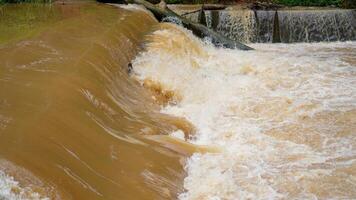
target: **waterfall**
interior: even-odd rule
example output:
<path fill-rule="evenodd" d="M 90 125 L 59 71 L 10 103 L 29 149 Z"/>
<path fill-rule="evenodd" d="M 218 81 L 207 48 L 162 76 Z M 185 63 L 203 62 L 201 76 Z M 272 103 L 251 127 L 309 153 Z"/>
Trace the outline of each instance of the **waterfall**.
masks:
<path fill-rule="evenodd" d="M 285 43 L 306 42 L 339 41 L 351 41 L 356 40 L 356 11 L 350 9 L 340 10 L 342 9 L 308 10 L 277 10 L 279 11 L 270 10 L 229 9 L 231 10 L 213 11 L 205 11 L 207 24 L 209 28 L 211 28 L 230 38 L 243 42 L 262 43 L 281 42 Z M 197 14 L 193 14 L 187 18 L 197 21 Z"/>
<path fill-rule="evenodd" d="M 230 11 L 206 11 L 206 15 L 208 27 L 213 29 L 232 39 L 244 42 L 251 42 L 255 41 L 256 36 L 255 32 L 256 28 L 256 20 L 253 11 L 249 10 L 241 10 L 238 12 L 232 10 Z"/>
<path fill-rule="evenodd" d="M 279 11 L 278 16 L 280 20 L 280 28 L 281 38 L 282 42 L 290 43 L 291 42 L 308 42 L 331 41 L 337 41 L 356 40 L 356 20 L 355 18 L 356 14 L 356 10 L 338 10 L 321 10 L 320 11 L 310 10 L 292 11 L 294 10 Z"/>

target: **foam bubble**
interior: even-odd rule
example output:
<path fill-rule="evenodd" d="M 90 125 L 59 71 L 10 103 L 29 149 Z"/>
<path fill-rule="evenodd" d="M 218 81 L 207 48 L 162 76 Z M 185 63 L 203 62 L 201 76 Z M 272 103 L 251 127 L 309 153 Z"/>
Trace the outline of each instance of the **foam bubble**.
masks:
<path fill-rule="evenodd" d="M 180 195 L 180 199 L 273 199 L 354 198 L 356 194 L 356 183 L 353 175 L 356 165 L 355 160 L 356 96 L 356 42 L 301 44 L 252 44 L 256 51 L 243 51 L 215 48 L 198 40 L 187 30 L 171 25 L 162 25 L 162 29 L 155 32 L 149 37 L 150 41 L 145 52 L 141 53 L 132 63 L 137 78 L 142 81 L 149 79 L 157 81 L 167 90 L 175 91 L 181 95 L 179 103 L 165 105 L 161 112 L 186 118 L 196 126 L 198 132 L 190 141 L 195 144 L 221 146 L 222 153 L 194 154 L 188 161 L 186 167 L 188 174 L 184 182 L 186 192 Z"/>
<path fill-rule="evenodd" d="M 178 130 L 173 132 L 169 135 L 173 136 L 171 137 L 175 137 L 182 140 L 185 140 L 185 136 L 183 131 L 182 130 Z"/>
<path fill-rule="evenodd" d="M 27 187 L 21 187 L 19 183 L 12 177 L 5 174 L 4 172 L 0 171 L 0 199 L 9 200 L 49 200 L 49 198 L 45 197 L 44 197 L 38 193 L 34 192 L 31 188 Z"/>

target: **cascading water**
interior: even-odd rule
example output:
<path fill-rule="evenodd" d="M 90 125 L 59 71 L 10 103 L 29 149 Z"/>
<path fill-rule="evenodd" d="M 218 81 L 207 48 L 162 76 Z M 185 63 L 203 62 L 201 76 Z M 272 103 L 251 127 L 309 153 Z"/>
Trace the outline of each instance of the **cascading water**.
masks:
<path fill-rule="evenodd" d="M 356 10 L 350 10 L 331 9 L 321 10 L 280 10 L 276 11 L 272 10 L 260 10 L 238 9 L 231 9 L 219 11 L 205 11 L 206 15 L 206 19 L 209 27 L 217 31 L 230 38 L 244 42 L 252 42 L 265 43 L 278 42 L 289 43 L 300 42 L 343 41 L 356 40 Z M 190 19 L 197 21 L 197 13 L 189 15 Z M 276 18 L 278 15 L 278 21 Z M 277 40 L 273 38 L 278 38 Z"/>
<path fill-rule="evenodd" d="M 93 3 L 76 3 L 72 4 L 47 6 L 23 4 L 3 7 L 0 23 L 0 199 L 200 199 L 354 199 L 356 195 L 355 169 L 356 121 L 356 47 L 355 42 L 306 44 L 252 44 L 256 51 L 245 51 L 217 48 L 196 38 L 187 30 L 172 24 L 156 22 L 153 17 L 140 7 L 129 5 L 117 8 Z M 274 39 L 272 35 L 275 11 L 253 13 L 249 11 L 240 15 L 245 17 L 239 22 L 249 24 L 240 30 L 259 29 L 260 41 Z M 208 21 L 209 26 L 219 29 L 220 15 L 217 11 Z M 251 33 L 242 37 L 253 42 L 257 38 Z M 256 16 L 259 20 L 253 23 L 248 20 Z M 290 19 L 282 16 L 279 21 Z"/>
<path fill-rule="evenodd" d="M 256 27 L 257 37 L 256 37 L 252 40 L 255 42 L 261 43 L 265 43 L 265 42 L 269 43 L 273 42 L 273 41 L 274 19 L 276 11 L 255 11 L 254 14 L 256 15 L 254 15 L 256 22 Z"/>
<path fill-rule="evenodd" d="M 247 42 L 254 41 L 256 36 L 254 31 L 257 25 L 254 18 L 254 12 L 250 10 L 241 10 L 237 12 L 235 11 L 206 11 L 206 15 L 208 27 L 209 27 L 217 31 L 230 38 L 235 40 Z"/>
<path fill-rule="evenodd" d="M 328 42 L 333 41 L 337 41 L 356 40 L 356 10 L 334 10 L 302 11 L 304 10 L 298 11 L 299 10 L 293 11 L 282 11 L 284 10 L 278 12 L 278 16 L 280 24 L 280 31 L 281 41 L 286 43 L 297 42 L 311 42 L 324 41 Z"/>
<path fill-rule="evenodd" d="M 141 82 L 152 81 L 158 82 L 164 90 L 173 91 L 178 100 L 162 108 L 160 112 L 186 118 L 196 126 L 196 134 L 191 136 L 189 141 L 195 144 L 218 148 L 219 152 L 202 154 L 198 152 L 189 158 L 185 168 L 189 174 L 184 181 L 185 192 L 180 194 L 179 199 L 352 199 L 356 197 L 355 167 L 356 121 L 356 46 L 354 42 L 339 43 L 252 45 L 257 50 L 247 52 L 235 50 L 217 49 L 194 38 L 192 34 L 186 30 L 172 25 L 163 25 L 150 36 L 146 50 L 133 61 L 134 74 Z"/>
<path fill-rule="evenodd" d="M 180 160 L 185 156 L 166 147 L 160 136 L 179 129 L 189 132 L 190 124 L 185 120 L 158 113 L 159 106 L 149 93 L 128 75 L 128 65 L 140 48 L 143 37 L 157 22 L 153 17 L 136 7 L 125 9 L 100 4 L 79 2 L 70 4 L 36 5 L 27 4 L 7 5 L 2 8 L 0 20 L 0 125 L 0 199 L 155 199 L 175 198 L 176 194 L 181 191 L 184 172 Z M 154 141 L 147 137 L 155 134 Z M 175 145 L 172 140 L 169 145 Z"/>

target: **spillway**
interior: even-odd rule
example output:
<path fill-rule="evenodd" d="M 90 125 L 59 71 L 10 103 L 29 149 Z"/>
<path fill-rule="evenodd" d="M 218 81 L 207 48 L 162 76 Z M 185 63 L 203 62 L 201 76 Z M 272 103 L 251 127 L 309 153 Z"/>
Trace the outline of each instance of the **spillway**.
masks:
<path fill-rule="evenodd" d="M 132 5 L 115 6 L 89 2 L 7 5 L 0 11 L 0 199 L 104 199 L 180 199 L 184 200 L 243 199 L 356 199 L 355 164 L 356 152 L 356 43 L 348 40 L 355 36 L 351 25 L 341 19 L 353 15 L 354 11 L 335 12 L 324 11 L 314 14 L 315 26 L 304 31 L 293 31 L 305 27 L 303 17 L 308 14 L 303 11 L 246 11 L 239 13 L 206 11 L 208 26 L 227 35 L 248 41 L 255 51 L 242 51 L 215 47 L 207 40 L 200 40 L 189 31 L 175 24 L 158 23 L 151 14 L 141 7 Z M 320 39 L 319 29 L 329 34 L 317 43 L 306 43 Z M 277 39 L 285 43 L 303 42 L 294 44 L 270 44 Z M 276 20 L 279 24 L 278 37 L 274 36 Z M 335 23 L 329 27 L 320 22 Z"/>

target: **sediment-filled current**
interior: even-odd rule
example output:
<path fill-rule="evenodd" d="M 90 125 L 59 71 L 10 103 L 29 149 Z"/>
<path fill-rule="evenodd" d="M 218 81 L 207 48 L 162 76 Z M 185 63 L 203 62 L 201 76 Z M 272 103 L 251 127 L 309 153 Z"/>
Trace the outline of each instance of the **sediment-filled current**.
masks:
<path fill-rule="evenodd" d="M 0 22 L 0 199 L 181 199 L 185 200 L 222 199 L 356 199 L 356 87 L 356 42 L 282 44 L 249 44 L 257 50 L 245 51 L 218 48 L 197 38 L 188 30 L 173 24 L 157 22 L 150 13 L 140 7 L 129 5 L 119 7 L 92 3 L 69 3 L 48 5 L 8 5 L 2 8 Z"/>
<path fill-rule="evenodd" d="M 129 63 L 140 49 L 145 35 L 158 23 L 151 15 L 137 9 L 126 9 L 100 4 L 79 2 L 70 4 L 37 5 L 29 4 L 7 5 L 1 8 L 0 49 L 0 199 L 173 199 L 182 191 L 183 167 L 180 162 L 184 157 L 182 153 L 163 147 L 164 143 L 160 138 L 177 129 L 189 131 L 191 124 L 185 120 L 159 113 L 159 106 L 148 91 L 129 75 Z M 152 135 L 156 136 L 154 140 L 147 138 Z"/>

